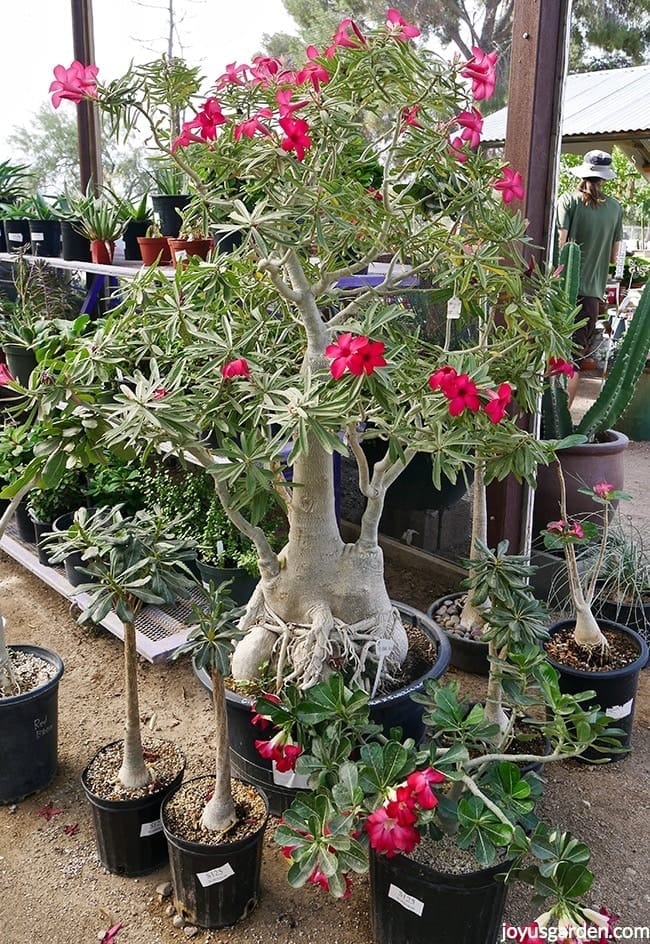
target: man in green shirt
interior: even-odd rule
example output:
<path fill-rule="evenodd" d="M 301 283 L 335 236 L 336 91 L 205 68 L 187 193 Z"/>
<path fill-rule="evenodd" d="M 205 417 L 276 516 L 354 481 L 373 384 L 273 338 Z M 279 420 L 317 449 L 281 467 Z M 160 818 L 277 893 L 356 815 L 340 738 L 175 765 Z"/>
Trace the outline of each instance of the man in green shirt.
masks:
<path fill-rule="evenodd" d="M 611 155 L 604 151 L 594 150 L 585 154 L 582 164 L 571 171 L 581 179 L 576 192 L 563 194 L 558 200 L 557 215 L 560 249 L 568 241 L 576 242 L 581 248 L 581 265 L 578 303 L 581 307 L 581 315 L 588 322 L 574 333 L 573 339 L 577 349 L 576 365 L 578 372 L 583 360 L 593 352 L 596 321 L 599 316 L 607 281 L 610 262 L 616 263 L 622 234 L 622 208 L 615 199 L 601 192 L 602 182 L 615 177 Z M 568 381 L 569 406 L 574 401 L 580 376 L 577 371 Z"/>

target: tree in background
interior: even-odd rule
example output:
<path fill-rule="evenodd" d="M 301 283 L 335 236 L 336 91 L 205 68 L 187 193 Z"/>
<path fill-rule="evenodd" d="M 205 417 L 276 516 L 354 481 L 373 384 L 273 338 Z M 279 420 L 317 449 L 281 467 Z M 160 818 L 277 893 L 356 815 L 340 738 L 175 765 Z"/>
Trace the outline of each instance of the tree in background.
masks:
<path fill-rule="evenodd" d="M 34 190 L 46 194 L 60 194 L 66 186 L 79 186 L 79 173 L 76 119 L 74 113 L 60 111 L 54 112 L 47 101 L 31 116 L 29 125 L 16 127 L 8 138 L 9 143 L 18 160 L 29 165 Z M 147 173 L 144 149 L 133 144 L 128 147 L 119 145 L 110 134 L 108 121 L 102 116 L 102 157 L 105 183 L 116 192 L 126 197 L 137 196 L 151 187 L 151 180 Z"/>

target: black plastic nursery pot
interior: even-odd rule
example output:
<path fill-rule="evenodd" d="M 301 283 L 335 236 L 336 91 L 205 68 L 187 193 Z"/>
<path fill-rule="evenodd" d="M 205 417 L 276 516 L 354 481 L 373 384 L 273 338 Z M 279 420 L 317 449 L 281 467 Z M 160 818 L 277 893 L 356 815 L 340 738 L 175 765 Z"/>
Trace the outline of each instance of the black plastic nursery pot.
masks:
<path fill-rule="evenodd" d="M 81 782 L 91 807 L 98 854 L 101 862 L 110 873 L 132 877 L 147 874 L 159 868 L 167 862 L 167 846 L 161 820 L 161 806 L 166 797 L 180 786 L 184 772 L 184 764 L 174 780 L 164 787 L 143 797 L 126 800 L 107 800 L 95 795 L 88 786 L 88 770 L 93 761 L 106 748 L 101 748 L 82 773 Z"/>
<path fill-rule="evenodd" d="M 52 523 L 34 520 L 33 525 L 37 548 L 37 554 L 39 562 L 44 566 L 51 566 L 50 555 L 43 545 L 42 540 L 44 535 L 52 531 Z"/>
<path fill-rule="evenodd" d="M 157 218 L 158 224 L 162 235 L 174 238 L 178 237 L 181 225 L 181 213 L 187 206 L 190 201 L 190 195 L 176 195 L 162 194 L 152 196 L 152 203 L 154 214 L 154 218 Z"/>
<path fill-rule="evenodd" d="M 30 515 L 27 506 L 27 502 L 24 497 L 19 503 L 16 509 L 15 516 L 15 523 L 19 538 L 24 542 L 30 544 L 34 544 L 36 539 L 33 520 Z"/>
<path fill-rule="evenodd" d="M 30 232 L 28 220 L 8 219 L 3 222 L 6 246 L 7 252 L 14 252 L 29 250 L 30 238 Z"/>
<path fill-rule="evenodd" d="M 63 220 L 61 224 L 62 258 L 68 261 L 74 261 L 91 262 L 90 240 L 84 236 L 75 229 L 75 225 L 80 225 L 80 221 L 73 221 Z"/>
<path fill-rule="evenodd" d="M 3 347 L 7 366 L 12 376 L 18 380 L 23 387 L 28 387 L 32 371 L 36 368 L 37 364 L 36 354 L 32 349 L 16 343 L 4 342 Z"/>
<path fill-rule="evenodd" d="M 31 250 L 32 254 L 37 256 L 53 258 L 61 256 L 61 221 L 49 219 L 51 220 L 30 220 L 28 224 L 30 233 Z"/>
<path fill-rule="evenodd" d="M 151 225 L 151 220 L 130 220 L 126 225 L 123 233 L 124 251 L 124 259 L 128 261 L 141 260 L 140 248 L 138 242 L 138 237 L 143 238 Z"/>
<path fill-rule="evenodd" d="M 500 939 L 507 888 L 501 877 L 507 872 L 508 864 L 502 863 L 483 870 L 460 874 L 440 873 L 401 854 L 389 859 L 370 850 L 370 917 L 374 944 L 493 944 Z"/>
<path fill-rule="evenodd" d="M 233 776 L 261 790 L 267 796 L 271 814 L 279 816 L 290 806 L 299 790 L 308 788 L 306 778 L 291 771 L 286 772 L 278 771 L 273 763 L 261 757 L 254 742 L 267 736 L 252 724 L 255 700 L 226 689 L 230 753 Z M 423 707 L 412 700 L 412 694 L 423 691 L 425 679 L 439 679 L 449 666 L 450 648 L 446 634 L 423 613 L 404 604 L 394 602 L 404 619 L 420 626 L 425 635 L 437 645 L 437 658 L 429 670 L 410 684 L 389 694 L 370 699 L 372 720 L 388 729 L 397 726 L 402 727 L 405 736 L 420 740 L 424 732 L 422 719 Z M 194 672 L 207 690 L 212 691 L 209 672 L 194 665 Z"/>
<path fill-rule="evenodd" d="M 636 695 L 640 671 L 644 668 L 648 660 L 648 646 L 644 638 L 632 629 L 621 624 L 604 619 L 599 619 L 600 628 L 618 632 L 628 637 L 638 648 L 638 656 L 634 662 L 627 666 L 611 670 L 592 672 L 569 667 L 557 662 L 547 654 L 548 661 L 558 671 L 560 690 L 567 694 L 576 694 L 586 691 L 595 691 L 594 701 L 608 717 L 612 719 L 612 726 L 621 729 L 624 733 L 620 738 L 622 748 L 629 748 L 631 743 Z M 616 761 L 626 757 L 626 752 L 604 752 L 589 750 L 579 758 L 585 761 L 602 760 Z M 574 625 L 574 620 L 564 620 L 552 625 L 549 629 L 550 636 Z"/>
<path fill-rule="evenodd" d="M 473 639 L 459 636 L 440 625 L 449 642 L 451 651 L 450 664 L 455 667 L 468 673 L 487 677 L 489 673 L 488 643 Z M 464 596 L 464 593 L 450 593 L 434 601 L 427 610 L 427 616 L 439 625 L 436 621 L 436 614 L 440 607 L 448 600 L 457 600 Z"/>
<path fill-rule="evenodd" d="M 0 699 L 0 804 L 14 803 L 47 786 L 55 776 L 57 765 L 58 741 L 58 687 L 64 668 L 62 660 L 56 653 L 38 646 L 26 645 L 10 645 L 8 649 L 37 656 L 55 668 L 55 676 L 44 685 L 25 693 Z"/>
<path fill-rule="evenodd" d="M 74 551 L 64 558 L 63 565 L 66 577 L 70 585 L 74 587 L 87 583 L 93 583 L 97 581 L 92 576 L 86 573 L 81 569 L 85 566 L 80 552 Z M 72 525 L 74 518 L 74 512 L 68 512 L 55 519 L 53 523 L 52 530 L 56 532 L 65 532 Z M 94 509 L 87 509 L 91 511 Z"/>
<path fill-rule="evenodd" d="M 225 568 L 214 566 L 197 557 L 197 567 L 203 585 L 207 588 L 211 582 L 216 586 L 225 581 L 231 581 L 230 594 L 233 600 L 239 605 L 245 605 L 250 599 L 259 579 L 252 576 L 243 568 Z"/>
<path fill-rule="evenodd" d="M 211 845 L 188 841 L 170 832 L 165 810 L 170 798 L 162 804 L 162 821 L 168 845 L 171 876 L 174 893 L 174 905 L 178 914 L 193 925 L 206 928 L 219 928 L 233 925 L 245 917 L 256 907 L 260 893 L 260 876 L 264 836 L 268 811 L 268 800 L 262 791 L 257 791 L 265 802 L 267 816 L 262 824 L 254 833 L 242 840 Z M 189 781 L 188 785 L 204 780 L 206 794 L 214 782 L 214 777 L 206 776 Z"/>

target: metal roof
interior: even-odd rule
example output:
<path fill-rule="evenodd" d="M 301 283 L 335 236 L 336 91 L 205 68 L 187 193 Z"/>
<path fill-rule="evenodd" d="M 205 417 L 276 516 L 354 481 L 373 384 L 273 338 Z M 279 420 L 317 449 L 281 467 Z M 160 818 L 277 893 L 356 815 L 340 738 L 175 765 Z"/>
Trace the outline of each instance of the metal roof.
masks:
<path fill-rule="evenodd" d="M 603 147 L 616 143 L 627 153 L 633 156 L 640 170 L 650 172 L 650 64 L 628 68 L 571 74 L 566 79 L 562 129 L 562 150 L 580 154 L 596 147 Z M 496 146 L 505 142 L 507 106 L 484 118 L 482 141 L 487 146 Z"/>

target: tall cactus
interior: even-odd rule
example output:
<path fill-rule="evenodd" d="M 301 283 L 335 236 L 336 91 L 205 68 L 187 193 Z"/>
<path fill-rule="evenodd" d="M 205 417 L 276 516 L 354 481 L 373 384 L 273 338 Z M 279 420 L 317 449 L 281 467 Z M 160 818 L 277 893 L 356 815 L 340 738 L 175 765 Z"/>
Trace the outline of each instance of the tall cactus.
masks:
<path fill-rule="evenodd" d="M 614 425 L 626 409 L 633 395 L 638 380 L 644 368 L 650 347 L 650 283 L 647 282 L 635 312 L 619 345 L 615 360 L 597 399 L 576 427 L 576 432 L 585 435 L 590 440 Z"/>
<path fill-rule="evenodd" d="M 573 431 L 572 418 L 569 410 L 567 393 L 566 389 L 556 378 L 552 378 L 548 388 L 544 392 L 542 399 L 542 406 L 543 428 L 545 438 L 561 439 L 570 435 Z M 562 268 L 561 279 L 565 295 L 572 307 L 576 308 L 579 287 L 581 250 L 578 244 L 573 242 L 567 242 L 562 248 L 559 261 Z"/>

